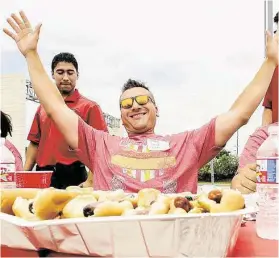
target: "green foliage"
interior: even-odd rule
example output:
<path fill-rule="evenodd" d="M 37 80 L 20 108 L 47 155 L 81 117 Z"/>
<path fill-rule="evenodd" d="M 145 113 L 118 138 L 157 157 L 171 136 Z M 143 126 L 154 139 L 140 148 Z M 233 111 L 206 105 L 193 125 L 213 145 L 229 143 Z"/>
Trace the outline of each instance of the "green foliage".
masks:
<path fill-rule="evenodd" d="M 222 150 L 216 157 L 214 160 L 213 164 L 214 170 L 214 180 L 217 181 L 229 180 L 233 178 L 238 167 L 238 157 L 232 154 L 228 151 L 226 150 Z M 210 182 L 211 180 L 211 172 L 210 163 L 208 163 L 200 169 L 198 178 L 200 182 L 201 181 Z"/>

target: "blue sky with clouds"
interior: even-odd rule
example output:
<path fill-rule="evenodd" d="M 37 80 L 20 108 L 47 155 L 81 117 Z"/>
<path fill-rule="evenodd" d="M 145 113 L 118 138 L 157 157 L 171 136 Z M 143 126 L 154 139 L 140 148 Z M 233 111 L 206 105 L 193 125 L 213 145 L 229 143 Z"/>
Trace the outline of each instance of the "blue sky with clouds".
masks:
<path fill-rule="evenodd" d="M 3 18 L 15 11 L 23 9 L 33 23 L 42 22 L 39 50 L 45 67 L 49 72 L 52 56 L 66 50 L 76 55 L 80 66 L 80 78 L 77 86 L 83 94 L 99 103 L 104 111 L 119 118 L 118 97 L 121 87 L 129 77 L 146 82 L 155 95 L 160 111 L 156 132 L 162 134 L 174 133 L 201 126 L 211 118 L 227 110 L 236 98 L 250 81 L 262 63 L 264 56 L 264 5 L 262 0 L 207 1 L 203 0 L 197 1 L 179 0 L 169 1 L 159 0 L 149 1 L 145 0 L 137 1 L 120 0 L 116 1 L 88 1 L 53 1 L 31 0 L 25 1 L 15 0 L 2 2 L 0 12 L 1 26 L 5 22 Z M 27 75 L 27 70 L 23 59 L 17 51 L 15 44 L 2 33 L 0 37 L 2 48 L 2 65 L 1 74 L 14 73 L 23 73 Z M 259 108 L 248 124 L 240 130 L 240 150 L 242 149 L 248 136 L 260 124 L 262 108 Z M 27 129 L 30 125 L 35 109 L 34 105 L 28 103 L 27 112 L 28 116 Z M 226 148 L 233 150 L 236 143 L 236 136 L 232 137 Z M 274 11 L 278 10 L 278 3 L 274 2 Z"/>

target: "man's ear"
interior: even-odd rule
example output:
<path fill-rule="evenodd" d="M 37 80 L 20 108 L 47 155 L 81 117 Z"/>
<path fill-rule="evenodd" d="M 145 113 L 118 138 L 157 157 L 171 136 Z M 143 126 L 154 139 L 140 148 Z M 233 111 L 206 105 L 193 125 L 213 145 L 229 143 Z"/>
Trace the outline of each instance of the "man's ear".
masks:
<path fill-rule="evenodd" d="M 79 72 L 77 72 L 77 79 L 79 79 Z"/>
<path fill-rule="evenodd" d="M 53 80 L 54 78 L 54 71 L 51 72 L 52 78 Z"/>

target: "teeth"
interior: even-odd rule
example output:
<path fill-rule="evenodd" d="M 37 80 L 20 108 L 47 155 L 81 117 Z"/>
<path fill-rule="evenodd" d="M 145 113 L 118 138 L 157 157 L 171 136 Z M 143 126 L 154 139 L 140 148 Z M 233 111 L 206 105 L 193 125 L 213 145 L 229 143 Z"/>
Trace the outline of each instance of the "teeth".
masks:
<path fill-rule="evenodd" d="M 135 114 L 137 115 L 133 115 L 132 118 L 135 118 L 143 116 L 145 114 Z"/>

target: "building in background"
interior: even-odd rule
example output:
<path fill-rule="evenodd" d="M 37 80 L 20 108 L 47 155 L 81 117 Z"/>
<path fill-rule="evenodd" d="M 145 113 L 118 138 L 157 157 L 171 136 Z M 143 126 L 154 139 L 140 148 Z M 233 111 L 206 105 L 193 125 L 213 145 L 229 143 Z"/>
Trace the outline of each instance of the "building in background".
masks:
<path fill-rule="evenodd" d="M 26 94 L 26 80 L 24 76 L 19 74 L 9 74 L 7 75 L 1 75 L 0 90 L 1 97 L 0 98 L 0 106 L 1 110 L 11 116 L 13 128 L 12 139 L 8 136 L 20 152 L 23 158 L 25 153 L 26 141 L 26 102 L 25 98 Z"/>

